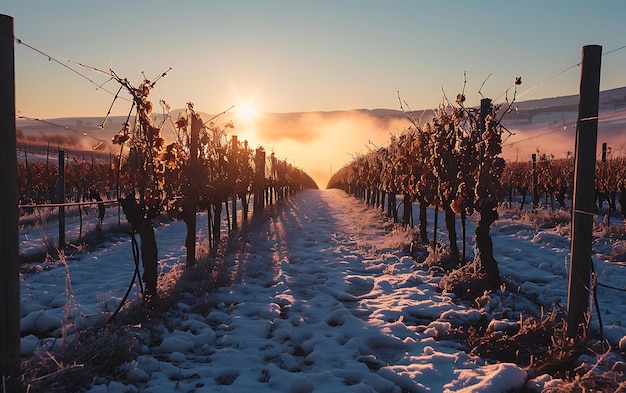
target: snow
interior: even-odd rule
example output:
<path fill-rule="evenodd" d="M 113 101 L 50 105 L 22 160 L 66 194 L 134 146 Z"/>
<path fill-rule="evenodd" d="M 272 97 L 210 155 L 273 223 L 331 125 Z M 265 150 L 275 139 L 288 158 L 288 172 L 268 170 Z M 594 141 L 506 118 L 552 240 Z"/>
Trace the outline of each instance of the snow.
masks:
<path fill-rule="evenodd" d="M 522 302 L 505 288 L 484 294 L 478 307 L 455 302 L 454 295 L 437 291 L 438 278 L 419 262 L 398 250 L 409 234 L 398 227 L 390 230 L 380 213 L 338 190 L 305 190 L 283 201 L 267 221 L 244 238 L 245 246 L 224 256 L 240 279 L 211 293 L 188 293 L 152 321 L 151 334 L 159 334 L 159 340 L 146 340 L 138 357 L 120 366 L 122 378 L 94 380 L 90 393 L 227 391 L 232 392 L 268 391 L 291 392 L 504 392 L 527 386 L 538 391 L 559 382 L 546 375 L 531 379 L 525 370 L 512 363 L 490 363 L 464 352 L 458 343 L 435 339 L 448 333 L 455 324 L 476 322 L 485 315 L 493 319 L 490 330 L 519 329 L 519 315 L 537 306 L 531 301 Z M 123 297 L 135 270 L 130 239 L 121 237 L 101 248 L 79 252 L 59 265 L 50 265 L 21 276 L 22 352 L 24 356 L 42 352 L 69 329 L 96 326 L 110 316 Z M 569 241 L 562 228 L 538 229 L 510 213 L 494 224 L 491 233 L 502 276 L 518 283 L 521 291 L 548 309 L 556 302 L 566 303 Z M 160 224 L 156 230 L 161 275 L 184 266 L 186 226 L 181 222 Z M 620 323 L 626 308 L 619 291 L 598 287 L 598 295 L 606 339 L 616 348 L 626 334 Z M 624 282 L 623 265 L 610 260 L 611 247 L 600 243 L 594 249 L 595 268 L 602 283 L 621 288 Z M 21 243 L 27 251 L 42 246 L 41 237 L 21 235 Z M 206 232 L 206 215 L 198 215 L 200 241 Z M 131 293 L 131 301 L 140 301 L 136 287 Z M 110 211 L 106 222 L 118 221 Z M 197 306 L 210 300 L 211 307 Z M 429 229 L 433 222 L 430 210 Z"/>

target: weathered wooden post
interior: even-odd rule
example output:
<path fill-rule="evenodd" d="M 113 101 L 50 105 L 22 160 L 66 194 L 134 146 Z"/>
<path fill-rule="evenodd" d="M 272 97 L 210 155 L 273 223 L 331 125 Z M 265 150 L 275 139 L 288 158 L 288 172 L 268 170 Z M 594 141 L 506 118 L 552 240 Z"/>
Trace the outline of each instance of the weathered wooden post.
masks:
<path fill-rule="evenodd" d="M 65 152 L 64 150 L 58 150 L 58 171 L 57 194 L 57 203 L 61 204 L 58 211 L 59 234 L 58 245 L 59 250 L 63 249 L 66 245 L 65 236 L 65 209 L 63 205 L 65 201 L 65 181 L 64 174 Z"/>
<path fill-rule="evenodd" d="M 262 147 L 258 147 L 255 152 L 255 164 L 254 187 L 254 196 L 253 213 L 254 215 L 258 214 L 263 211 L 265 202 L 265 162 L 266 158 L 265 156 L 265 152 Z"/>
<path fill-rule="evenodd" d="M 568 294 L 568 326 L 567 330 L 570 337 L 584 338 L 588 327 L 586 315 L 589 311 L 589 306 L 591 282 L 592 240 L 595 195 L 593 191 L 595 176 L 599 98 L 600 76 L 602 47 L 598 45 L 583 46 L 578 123 L 577 124 L 575 154 L 575 173 L 572 216 L 571 241 L 571 255 Z"/>
<path fill-rule="evenodd" d="M 29 165 L 27 152 L 27 148 L 25 146 L 24 151 L 24 157 L 25 167 L 27 179 L 27 188 L 28 192 L 31 192 L 33 187 L 32 181 L 32 177 L 30 171 Z"/>
<path fill-rule="evenodd" d="M 610 227 L 610 221 L 611 215 L 613 208 L 613 201 L 614 201 L 611 197 L 611 192 L 608 187 L 606 188 L 603 187 L 603 189 L 598 191 L 602 192 L 599 195 L 599 206 L 602 207 L 603 200 L 605 197 L 608 204 L 608 211 L 606 215 L 606 219 L 607 227 Z M 607 144 L 605 141 L 602 145 L 601 161 L 603 166 L 606 165 L 607 153 Z"/>
<path fill-rule="evenodd" d="M 249 207 L 248 204 L 248 185 L 245 185 L 246 189 L 242 193 L 240 196 L 241 197 L 242 211 L 242 225 L 247 225 Z M 245 153 L 242 159 L 246 161 L 249 159 L 249 148 L 248 141 L 244 139 L 244 151 Z M 245 179 L 250 175 L 246 174 Z"/>
<path fill-rule="evenodd" d="M 120 144 L 120 152 L 118 156 L 116 176 L 116 182 L 115 180 L 116 188 L 116 194 L 118 210 L 118 226 L 122 225 L 121 224 L 121 206 L 120 202 L 121 196 L 120 182 L 121 174 L 121 166 L 122 158 L 123 144 Z"/>
<path fill-rule="evenodd" d="M 0 174 L 0 209 L 2 216 L 0 224 L 0 372 L 3 378 L 13 376 L 17 379 L 20 362 L 20 294 L 19 271 L 18 214 L 18 185 L 15 112 L 15 79 L 13 18 L 6 15 L 0 15 Z"/>
<path fill-rule="evenodd" d="M 534 209 L 538 208 L 539 202 L 539 198 L 537 189 L 538 185 L 538 176 L 536 168 L 537 164 L 537 155 L 533 153 L 532 156 L 532 208 Z"/>
<path fill-rule="evenodd" d="M 231 180 L 233 189 L 232 200 L 232 226 L 231 230 L 233 231 L 237 230 L 238 226 L 237 221 L 237 192 L 238 164 L 238 139 L 236 135 L 233 135 L 231 140 L 232 146 L 232 153 L 230 166 L 231 172 Z"/>
<path fill-rule="evenodd" d="M 186 248 L 187 252 L 186 257 L 186 265 L 191 266 L 195 265 L 196 244 L 196 236 L 197 228 L 196 215 L 198 200 L 198 196 L 197 185 L 199 180 L 197 175 L 198 171 L 198 155 L 199 135 L 203 124 L 201 119 L 194 113 L 191 117 L 190 150 L 189 165 L 189 175 L 187 180 L 189 183 L 186 188 L 186 193 L 183 208 L 184 219 L 187 226 Z"/>

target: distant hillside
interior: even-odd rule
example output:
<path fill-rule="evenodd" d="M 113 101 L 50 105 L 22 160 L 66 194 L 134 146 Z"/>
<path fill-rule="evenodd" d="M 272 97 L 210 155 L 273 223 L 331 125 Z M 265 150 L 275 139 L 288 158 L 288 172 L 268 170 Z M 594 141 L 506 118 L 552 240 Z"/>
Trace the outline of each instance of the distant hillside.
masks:
<path fill-rule="evenodd" d="M 579 95 L 565 96 L 525 101 L 518 102 L 514 105 L 516 110 L 506 115 L 506 120 L 515 120 L 524 119 L 529 121 L 534 117 L 541 114 L 555 113 L 578 112 Z M 626 107 L 626 87 L 613 89 L 604 91 L 600 93 L 600 110 L 608 110 Z"/>

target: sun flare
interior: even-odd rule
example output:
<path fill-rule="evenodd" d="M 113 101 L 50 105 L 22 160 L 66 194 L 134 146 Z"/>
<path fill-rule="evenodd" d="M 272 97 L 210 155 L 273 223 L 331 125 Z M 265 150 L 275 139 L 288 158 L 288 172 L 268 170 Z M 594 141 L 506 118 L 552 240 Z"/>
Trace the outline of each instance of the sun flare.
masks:
<path fill-rule="evenodd" d="M 252 104 L 248 102 L 241 102 L 240 104 L 236 106 L 236 110 L 238 117 L 242 120 L 247 122 L 251 122 L 255 119 L 256 115 L 256 110 L 253 104 Z"/>

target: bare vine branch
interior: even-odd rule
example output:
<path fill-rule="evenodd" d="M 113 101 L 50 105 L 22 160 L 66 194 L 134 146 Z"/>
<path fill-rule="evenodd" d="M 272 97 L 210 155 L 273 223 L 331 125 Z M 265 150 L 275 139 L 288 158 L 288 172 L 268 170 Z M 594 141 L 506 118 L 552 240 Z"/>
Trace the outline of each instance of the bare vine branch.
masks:
<path fill-rule="evenodd" d="M 478 91 L 478 94 L 480 94 L 481 98 L 485 98 L 482 93 L 482 89 L 487 81 L 492 75 L 492 73 L 490 73 L 485 79 L 481 85 Z"/>
<path fill-rule="evenodd" d="M 222 115 L 228 112 L 234 108 L 234 105 L 214 116 L 210 119 L 202 124 L 205 126 L 212 121 Z"/>
<path fill-rule="evenodd" d="M 399 91 L 397 93 L 401 111 L 402 111 L 406 118 L 411 122 L 418 132 L 422 133 L 421 127 L 418 121 L 414 117 L 410 108 L 406 102 L 404 104 L 408 107 L 410 112 L 407 112 L 403 106 Z"/>
<path fill-rule="evenodd" d="M 517 86 L 521 85 L 522 81 L 522 77 L 516 77 L 514 82 L 512 86 L 508 88 L 505 93 L 508 106 L 506 110 L 502 113 L 501 117 L 498 119 L 498 123 L 500 123 L 504 116 L 510 112 L 513 105 L 516 101 L 517 97 Z M 513 98 L 512 100 L 509 104 L 508 102 L 508 92 L 511 88 L 512 87 L 514 88 Z M 511 132 L 507 130 L 509 133 Z"/>

